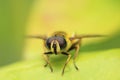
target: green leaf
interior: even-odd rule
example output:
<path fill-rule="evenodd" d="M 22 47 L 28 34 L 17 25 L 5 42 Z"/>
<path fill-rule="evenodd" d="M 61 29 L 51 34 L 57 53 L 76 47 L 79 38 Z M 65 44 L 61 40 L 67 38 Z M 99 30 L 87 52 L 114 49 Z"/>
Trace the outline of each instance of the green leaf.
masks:
<path fill-rule="evenodd" d="M 76 71 L 72 63 L 72 59 L 70 62 L 67 66 L 65 70 L 65 73 L 62 77 L 61 74 L 62 68 L 64 64 L 66 57 L 60 56 L 52 56 L 51 59 L 52 59 L 51 62 L 54 69 L 54 70 L 53 74 L 52 71 L 51 73 L 49 67 L 43 67 L 44 63 L 41 56 L 39 59 L 38 59 L 30 61 L 25 61 L 16 63 L 6 67 L 1 68 L 0 71 L 0 80 L 57 80 L 55 79 L 60 80 L 120 80 L 120 49 L 118 48 L 119 49 L 107 50 L 103 51 L 87 52 L 83 52 L 79 53 L 79 55 L 76 61 L 77 64 L 79 68 L 79 71 Z"/>

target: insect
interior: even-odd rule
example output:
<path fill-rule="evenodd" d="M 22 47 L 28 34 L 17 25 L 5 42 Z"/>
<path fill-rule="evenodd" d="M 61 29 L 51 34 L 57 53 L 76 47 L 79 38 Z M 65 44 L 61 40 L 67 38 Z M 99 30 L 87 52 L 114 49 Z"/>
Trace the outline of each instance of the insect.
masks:
<path fill-rule="evenodd" d="M 63 67 L 62 71 L 62 75 L 63 75 L 66 67 L 71 58 L 70 50 L 71 52 L 71 50 L 75 50 L 75 52 L 73 58 L 73 63 L 76 70 L 79 70 L 75 62 L 75 60 L 78 55 L 79 50 L 81 46 L 81 40 L 84 38 L 100 37 L 104 37 L 104 35 L 76 35 L 76 34 L 72 36 L 69 36 L 66 32 L 60 31 L 56 31 L 58 32 L 55 32 L 49 37 L 41 35 L 37 36 L 28 36 L 29 38 L 33 38 L 42 39 L 44 43 L 44 45 L 46 49 L 46 50 L 43 54 L 44 59 L 46 62 L 46 64 L 44 66 L 46 67 L 48 64 L 52 73 L 53 71 L 53 69 L 51 64 L 49 60 L 49 55 L 51 54 L 53 54 L 57 55 L 62 54 L 68 57 L 67 58 L 67 59 Z"/>

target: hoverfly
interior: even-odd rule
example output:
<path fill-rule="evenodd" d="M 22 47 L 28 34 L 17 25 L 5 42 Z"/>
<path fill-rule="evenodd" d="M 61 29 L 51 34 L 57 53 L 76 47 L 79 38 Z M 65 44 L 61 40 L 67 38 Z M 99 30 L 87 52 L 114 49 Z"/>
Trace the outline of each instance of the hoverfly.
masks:
<path fill-rule="evenodd" d="M 63 67 L 62 72 L 62 74 L 63 76 L 66 66 L 70 60 L 71 58 L 71 54 L 69 53 L 71 50 L 75 50 L 75 52 L 73 58 L 73 63 L 76 70 L 79 70 L 75 62 L 75 60 L 78 55 L 79 50 L 81 46 L 81 40 L 84 38 L 99 37 L 104 37 L 104 35 L 76 35 L 70 36 L 66 33 L 62 31 L 56 31 L 58 32 L 54 32 L 50 37 L 47 37 L 42 35 L 36 36 L 28 36 L 28 38 L 33 38 L 42 39 L 44 41 L 44 45 L 47 51 L 43 53 L 44 61 L 45 59 L 46 63 L 44 66 L 46 67 L 48 64 L 52 73 L 53 71 L 53 69 L 51 64 L 49 60 L 49 56 L 47 55 L 52 54 L 58 55 L 61 54 L 68 56 L 68 57 Z"/>

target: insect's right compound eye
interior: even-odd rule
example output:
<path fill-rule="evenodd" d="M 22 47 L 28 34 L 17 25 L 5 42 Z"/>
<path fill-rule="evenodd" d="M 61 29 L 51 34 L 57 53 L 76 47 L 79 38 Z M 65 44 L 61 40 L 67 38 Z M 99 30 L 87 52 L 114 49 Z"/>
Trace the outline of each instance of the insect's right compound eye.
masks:
<path fill-rule="evenodd" d="M 55 38 L 50 37 L 52 38 L 48 38 L 46 41 L 46 45 L 48 49 L 50 49 L 51 43 L 54 39 Z"/>

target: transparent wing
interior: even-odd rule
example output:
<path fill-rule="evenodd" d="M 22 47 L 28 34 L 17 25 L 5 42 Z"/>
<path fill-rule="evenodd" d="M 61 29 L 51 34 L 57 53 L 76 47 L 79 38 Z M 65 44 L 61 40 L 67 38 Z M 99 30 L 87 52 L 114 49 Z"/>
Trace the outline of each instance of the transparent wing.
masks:
<path fill-rule="evenodd" d="M 34 36 L 30 35 L 26 37 L 29 38 L 33 38 L 46 40 L 48 38 L 46 36 L 42 35 Z"/>
<path fill-rule="evenodd" d="M 102 37 L 107 37 L 107 35 L 74 35 L 74 37 L 70 37 L 70 40 L 76 39 L 89 38 Z"/>

